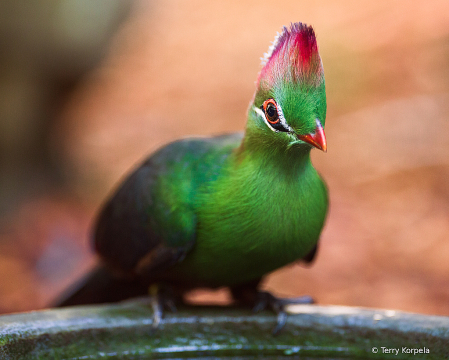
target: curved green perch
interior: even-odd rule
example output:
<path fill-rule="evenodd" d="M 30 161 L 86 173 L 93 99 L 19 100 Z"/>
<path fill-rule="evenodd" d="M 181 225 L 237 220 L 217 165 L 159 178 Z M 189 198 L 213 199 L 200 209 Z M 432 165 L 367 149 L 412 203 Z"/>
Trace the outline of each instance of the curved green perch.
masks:
<path fill-rule="evenodd" d="M 152 311 L 146 299 L 137 299 L 114 305 L 85 306 L 0 316 L 0 359 L 128 359 L 210 357 L 248 357 L 257 356 L 282 358 L 293 355 L 310 358 L 417 359 L 445 359 L 449 353 L 449 317 L 429 316 L 386 310 L 374 310 L 346 307 L 306 305 L 293 306 L 289 308 L 290 314 L 286 326 L 278 336 L 273 337 L 271 333 L 277 318 L 270 313 L 252 314 L 246 309 L 226 307 L 182 307 L 177 314 L 168 314 L 157 330 L 152 329 Z M 384 352 L 388 349 L 399 349 L 398 355 Z M 379 351 L 373 354 L 374 346 Z"/>

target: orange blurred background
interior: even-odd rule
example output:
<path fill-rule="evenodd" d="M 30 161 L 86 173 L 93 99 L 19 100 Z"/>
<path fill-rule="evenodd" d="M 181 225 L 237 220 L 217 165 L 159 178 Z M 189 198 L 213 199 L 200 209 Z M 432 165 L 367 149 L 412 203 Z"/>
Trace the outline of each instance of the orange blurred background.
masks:
<path fill-rule="evenodd" d="M 316 1 L 135 1 L 115 0 L 66 2 L 62 0 L 42 1 L 24 4 L 11 0 L 0 5 L 0 111 L 0 313 L 44 308 L 96 262 L 89 245 L 90 224 L 100 203 L 131 167 L 162 145 L 181 136 L 217 134 L 242 130 L 260 64 L 260 58 L 282 26 L 299 20 L 315 27 L 326 76 L 328 111 L 326 127 L 328 154 L 314 151 L 312 160 L 329 185 L 331 207 L 317 259 L 311 268 L 292 265 L 270 275 L 263 286 L 279 295 L 311 294 L 319 303 L 388 308 L 432 314 L 449 315 L 449 70 L 449 4 L 446 0 Z M 190 297 L 199 301 L 225 301 L 228 295 L 197 292 Z"/>

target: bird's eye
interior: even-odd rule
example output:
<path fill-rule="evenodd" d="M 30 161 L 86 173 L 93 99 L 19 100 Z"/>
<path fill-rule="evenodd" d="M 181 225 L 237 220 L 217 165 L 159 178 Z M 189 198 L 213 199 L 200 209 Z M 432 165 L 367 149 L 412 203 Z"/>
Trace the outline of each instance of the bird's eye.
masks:
<path fill-rule="evenodd" d="M 280 120 L 277 108 L 276 102 L 272 99 L 267 99 L 263 104 L 263 109 L 266 118 L 269 123 L 274 125 L 280 122 Z"/>
<path fill-rule="evenodd" d="M 286 126 L 285 121 L 281 120 L 282 115 L 282 111 L 279 106 L 274 99 L 266 99 L 261 107 L 264 113 L 265 117 L 268 124 L 274 131 L 279 132 L 279 131 L 284 132 L 289 132 L 288 126 Z"/>

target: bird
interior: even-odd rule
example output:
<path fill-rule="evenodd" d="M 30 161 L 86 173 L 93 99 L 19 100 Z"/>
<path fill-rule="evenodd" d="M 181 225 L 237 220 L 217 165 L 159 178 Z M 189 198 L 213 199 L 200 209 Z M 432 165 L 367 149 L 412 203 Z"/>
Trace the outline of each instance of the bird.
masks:
<path fill-rule="evenodd" d="M 250 103 L 244 132 L 205 138 L 187 138 L 172 142 L 153 153 L 133 171 L 107 200 L 98 215 L 92 243 L 101 263 L 60 305 L 109 302 L 143 294 L 153 294 L 155 315 L 154 323 L 159 324 L 165 308 L 173 309 L 173 288 L 178 295 L 195 288 L 209 288 L 228 287 L 236 301 L 252 303 L 256 310 L 271 306 L 278 314 L 277 332 L 285 323 L 285 304 L 312 301 L 308 296 L 291 299 L 281 299 L 259 289 L 260 281 L 272 271 L 297 261 L 310 263 L 315 257 L 320 236 L 328 211 L 328 188 L 312 164 L 310 154 L 313 148 L 327 152 L 327 145 L 324 130 L 326 115 L 326 98 L 324 73 L 314 30 L 311 26 L 298 22 L 283 27 L 262 59 L 262 67 L 257 78 L 255 93 Z"/>

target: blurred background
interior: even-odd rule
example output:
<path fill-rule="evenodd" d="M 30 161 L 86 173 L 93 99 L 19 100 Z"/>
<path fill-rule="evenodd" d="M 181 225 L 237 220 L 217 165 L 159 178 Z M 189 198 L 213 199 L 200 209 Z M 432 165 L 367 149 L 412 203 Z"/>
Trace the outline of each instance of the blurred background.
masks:
<path fill-rule="evenodd" d="M 260 66 L 260 58 L 283 25 L 298 21 L 314 25 L 326 75 L 328 110 L 326 126 L 328 154 L 313 151 L 313 162 L 329 185 L 331 206 L 316 263 L 309 269 L 294 264 L 267 277 L 264 287 L 282 296 L 311 294 L 319 303 L 387 308 L 431 314 L 449 315 L 449 18 L 449 4 L 446 0 L 312 1 L 209 1 L 81 0 L 67 2 L 63 0 L 5 0 L 0 3 L 0 313 L 46 308 L 66 287 L 92 267 L 96 260 L 89 245 L 90 226 L 101 202 L 130 168 L 164 143 L 190 135 L 209 135 L 242 130 Z M 223 291 L 212 293 L 198 291 L 190 296 L 192 300 L 226 302 L 229 296 Z"/>

